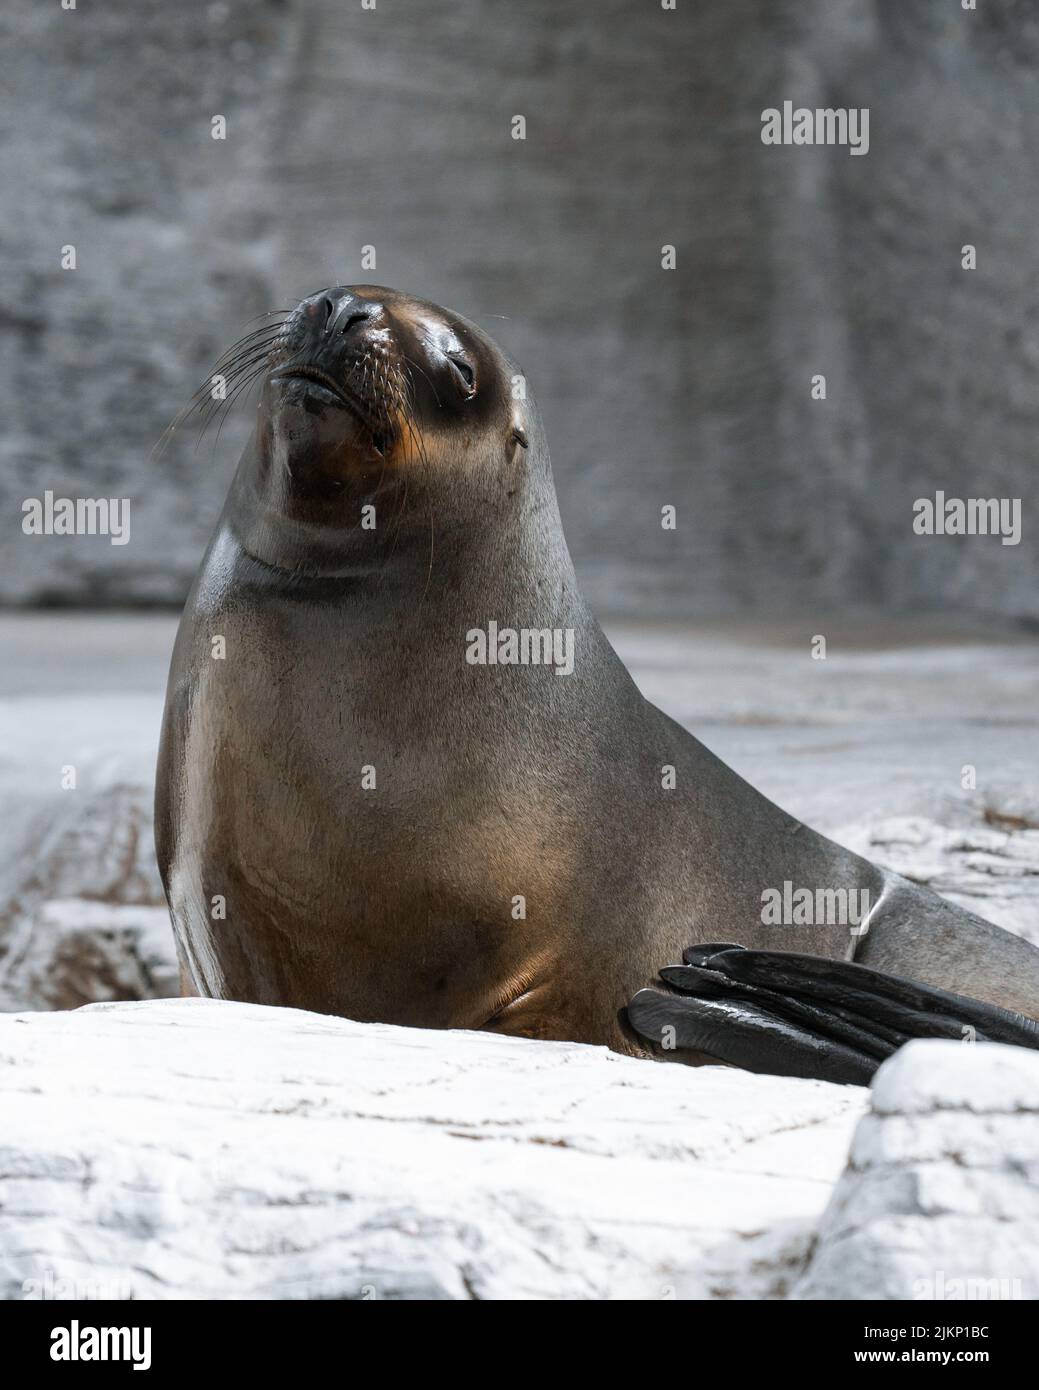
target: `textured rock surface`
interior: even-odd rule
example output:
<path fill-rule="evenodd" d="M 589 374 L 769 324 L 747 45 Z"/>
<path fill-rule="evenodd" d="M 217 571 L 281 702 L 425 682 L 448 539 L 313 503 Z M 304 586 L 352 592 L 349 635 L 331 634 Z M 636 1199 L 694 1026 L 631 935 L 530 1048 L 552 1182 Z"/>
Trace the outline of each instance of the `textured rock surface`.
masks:
<path fill-rule="evenodd" d="M 824 1215 L 810 1266 L 793 1291 L 795 1297 L 833 1299 L 1036 1299 L 1039 1295 L 1039 1053 L 990 1044 L 972 1046 L 932 1041 L 912 1043 L 884 1065 L 873 1084 L 871 1111 L 856 1131 L 847 1168 Z"/>
<path fill-rule="evenodd" d="M 1034 1298 L 1039 1287 L 1039 1055 L 994 1045 L 913 1043 L 881 1069 L 866 1116 L 867 1093 L 858 1088 L 636 1061 L 600 1049 L 471 1033 L 409 1030 L 211 1000 L 98 1005 L 67 1012 L 0 1017 L 0 1297 L 40 1297 L 40 1290 L 134 1298 L 782 1298 L 887 1299 Z"/>
<path fill-rule="evenodd" d="M 113 614 L 101 617 L 9 615 L 0 620 L 0 643 L 6 659 L 0 672 L 0 816 L 0 1010 L 73 1006 L 90 1000 L 168 993 L 174 955 L 153 848 L 152 815 L 153 785 L 163 685 L 176 623 L 171 619 Z"/>
<path fill-rule="evenodd" d="M 643 1298 L 782 1295 L 799 1267 L 816 1221 L 841 1169 L 866 1093 L 858 1088 L 636 1061 L 600 1049 L 458 1032 L 433 1032 L 360 1024 L 288 1010 L 190 1000 L 94 1006 L 71 1012 L 0 1017 L 0 1290 L 14 1300 L 42 1288 L 94 1288 L 138 1298 L 226 1297 Z"/>
<path fill-rule="evenodd" d="M 184 594 L 250 422 L 246 407 L 226 427 L 217 453 L 187 437 L 150 462 L 154 440 L 250 318 L 334 280 L 372 279 L 422 292 L 484 322 L 524 364 L 545 411 L 568 534 L 593 601 L 638 612 L 931 605 L 1036 618 L 1037 550 L 992 538 L 913 537 L 911 502 L 925 495 L 1028 497 L 1039 422 L 1037 272 L 1035 148 L 1039 134 L 1036 10 L 1017 0 L 906 6 L 903 0 L 700 0 L 666 11 L 654 3 L 455 0 L 450 6 L 344 4 L 337 1 L 112 0 L 75 9 L 13 0 L 0 20 L 17 58 L 6 76 L 13 123 L 1 155 L 5 276 L 0 292 L 0 595 L 13 600 L 171 601 Z M 50 487 L 58 494 L 131 497 L 132 542 L 21 536 L 20 503 Z M 760 111 L 783 103 L 871 107 L 871 151 L 762 146 Z M 678 532 L 660 530 L 661 505 L 677 506 Z M 960 269 L 963 243 L 978 245 L 978 270 Z M 810 400 L 813 373 L 828 376 L 827 401 Z M 513 114 L 527 115 L 527 141 L 509 139 Z M 660 270 L 662 245 L 677 246 L 677 270 Z M 215 114 L 227 116 L 227 140 L 209 138 Z M 77 270 L 58 268 L 66 244 L 76 245 Z M 377 269 L 361 271 L 362 246 L 376 247 Z"/>
<path fill-rule="evenodd" d="M 23 1007 L 69 1009 L 100 1001 L 170 997 L 179 994 L 179 977 L 167 906 L 122 905 L 85 899 L 45 900 L 30 920 L 23 938 L 13 943 L 2 974 L 2 1003 L 8 1008 Z"/>

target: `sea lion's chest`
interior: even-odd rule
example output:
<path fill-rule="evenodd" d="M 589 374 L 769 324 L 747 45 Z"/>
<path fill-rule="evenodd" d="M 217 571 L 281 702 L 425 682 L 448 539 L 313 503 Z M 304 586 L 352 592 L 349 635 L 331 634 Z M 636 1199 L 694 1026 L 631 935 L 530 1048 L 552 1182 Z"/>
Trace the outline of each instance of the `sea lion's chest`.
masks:
<path fill-rule="evenodd" d="M 503 978 L 521 967 L 560 912 L 570 868 L 548 820 L 529 797 L 522 761 L 501 758 L 491 732 L 474 734 L 474 716 L 456 707 L 466 692 L 453 689 L 449 670 L 418 671 L 404 640 L 396 651 L 377 631 L 368 636 L 291 606 L 230 604 L 213 617 L 194 618 L 193 685 L 187 703 L 178 857 L 194 880 L 194 934 L 205 937 L 209 992 L 348 1014 L 430 1025 L 477 1024 Z M 226 898 L 225 918 L 207 922 L 203 909 L 217 892 Z"/>
<path fill-rule="evenodd" d="M 191 705 L 188 766 L 194 770 L 200 801 L 210 801 L 213 835 L 242 867 L 277 865 L 281 879 L 296 886 L 300 899 L 323 899 L 349 885 L 361 892 L 376 881 L 382 895 L 412 891 L 418 880 L 453 874 L 451 848 L 481 778 L 457 719 L 443 701 L 421 698 L 421 683 L 411 680 L 406 656 L 393 657 L 387 642 L 327 616 L 285 606 L 265 612 L 230 610 L 223 617 L 224 656 L 200 662 L 198 684 Z"/>

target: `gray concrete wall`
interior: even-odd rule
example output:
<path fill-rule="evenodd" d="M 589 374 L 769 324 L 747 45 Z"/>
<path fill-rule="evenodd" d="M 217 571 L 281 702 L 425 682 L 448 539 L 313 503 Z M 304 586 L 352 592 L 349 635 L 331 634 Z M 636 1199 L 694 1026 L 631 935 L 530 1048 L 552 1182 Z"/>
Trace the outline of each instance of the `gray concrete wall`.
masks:
<path fill-rule="evenodd" d="M 173 603 L 183 596 L 249 426 L 248 405 L 227 420 L 218 444 L 183 435 L 156 461 L 153 442 L 247 320 L 329 282 L 365 279 L 407 287 L 480 320 L 524 365 L 547 420 L 565 524 L 588 594 L 600 608 L 665 615 L 938 607 L 1038 621 L 1034 478 L 1039 419 L 1039 9 L 1034 0 L 981 0 L 974 14 L 943 0 L 679 0 L 673 13 L 652 0 L 447 0 L 440 4 L 347 0 L 80 0 L 77 10 L 14 0 L 1 21 L 17 55 L 6 71 L 10 129 L 1 157 L 3 276 L 0 282 L 0 602 Z M 993 537 L 914 537 L 911 501 L 939 488 L 951 495 L 1022 497 L 1025 539 L 1013 548 Z M 871 152 L 763 146 L 760 113 L 782 103 L 870 106 Z M 131 496 L 133 540 L 23 536 L 20 503 L 49 487 L 58 495 Z M 961 269 L 960 245 L 978 245 L 978 270 Z M 827 373 L 827 401 L 809 397 L 814 372 Z M 663 504 L 678 507 L 678 531 L 660 530 Z M 509 138 L 514 113 L 528 118 L 526 142 Z M 677 270 L 660 269 L 662 244 L 677 246 Z M 361 246 L 377 247 L 377 271 L 361 271 Z M 209 137 L 215 113 L 228 117 L 226 142 Z M 75 271 L 58 266 L 65 244 L 77 247 Z"/>

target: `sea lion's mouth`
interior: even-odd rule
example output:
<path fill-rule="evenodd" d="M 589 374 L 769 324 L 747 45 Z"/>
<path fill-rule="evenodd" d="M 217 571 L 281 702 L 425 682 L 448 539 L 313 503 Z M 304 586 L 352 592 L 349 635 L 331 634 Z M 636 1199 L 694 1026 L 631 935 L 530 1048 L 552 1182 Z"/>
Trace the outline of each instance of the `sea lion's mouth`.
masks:
<path fill-rule="evenodd" d="M 337 405 L 348 412 L 369 429 L 373 428 L 374 423 L 363 403 L 329 375 L 317 367 L 306 365 L 297 365 L 273 372 L 270 380 L 303 380 L 312 382 L 323 389 L 323 394 L 331 396 Z"/>

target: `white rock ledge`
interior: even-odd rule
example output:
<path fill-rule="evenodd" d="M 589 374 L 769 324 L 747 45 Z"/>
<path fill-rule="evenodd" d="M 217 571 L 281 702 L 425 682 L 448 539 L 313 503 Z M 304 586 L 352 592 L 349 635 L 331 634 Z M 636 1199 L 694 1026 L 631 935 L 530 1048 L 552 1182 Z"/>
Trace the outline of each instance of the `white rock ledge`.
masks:
<path fill-rule="evenodd" d="M 1039 1296 L 1039 1052 L 993 1044 L 972 1045 L 946 1041 L 917 1042 L 899 1051 L 878 1073 L 872 1092 L 872 1109 L 857 1128 L 847 1166 L 820 1225 L 818 1243 L 806 1274 L 794 1289 L 794 1297 L 832 1299 L 950 1300 L 1035 1299 Z"/>
<path fill-rule="evenodd" d="M 633 1060 L 585 1046 L 360 1024 L 301 1012 L 199 1000 L 166 1000 L 0 1017 L 0 1294 L 10 1299 L 56 1295 L 151 1298 L 757 1298 L 913 1296 L 906 1286 L 919 1277 L 1018 1277 L 1034 1297 L 1037 1199 L 1034 1192 L 1039 1055 L 989 1046 L 915 1043 L 885 1067 L 854 1142 L 851 1165 L 833 1192 L 869 1094 L 862 1089 Z"/>
<path fill-rule="evenodd" d="M 8 1299 L 76 1289 L 140 1298 L 655 1298 L 675 1295 L 780 1296 L 797 1270 L 844 1159 L 867 1093 L 856 1088 L 633 1060 L 586 1046 L 368 1025 L 295 1011 L 198 1000 L 169 1000 L 0 1017 L 0 1290 Z"/>

